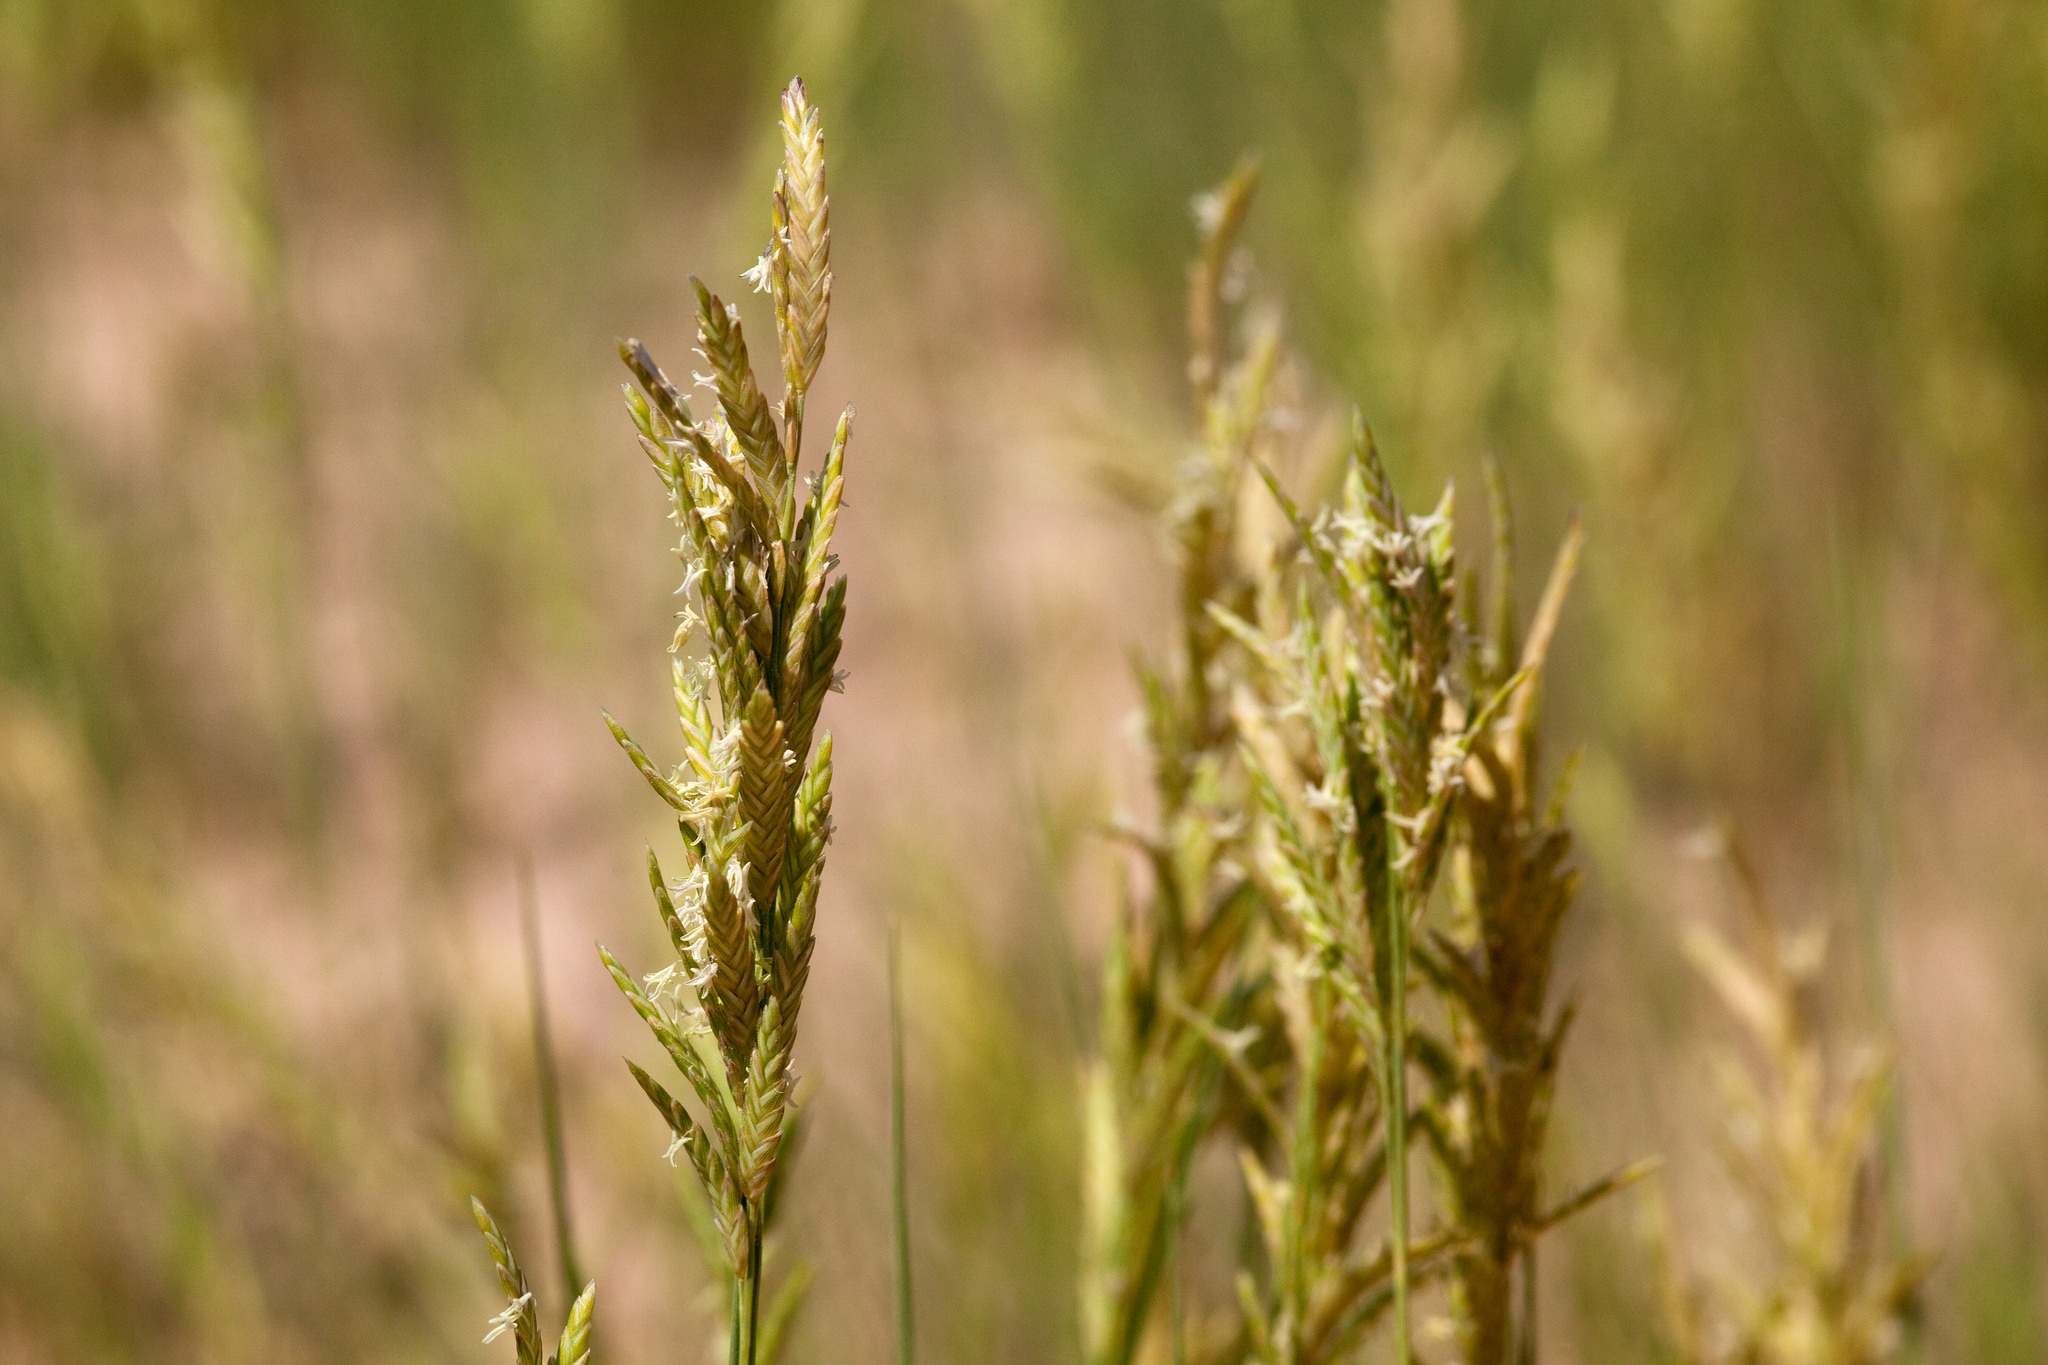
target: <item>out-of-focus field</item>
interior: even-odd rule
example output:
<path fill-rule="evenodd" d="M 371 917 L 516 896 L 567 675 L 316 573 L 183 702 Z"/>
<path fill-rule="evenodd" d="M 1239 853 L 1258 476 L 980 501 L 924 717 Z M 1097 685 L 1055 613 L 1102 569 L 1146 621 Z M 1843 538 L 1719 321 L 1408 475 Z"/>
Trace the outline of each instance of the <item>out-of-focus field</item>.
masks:
<path fill-rule="evenodd" d="M 1826 922 L 1838 947 L 1823 1010 L 1842 1039 L 1888 1031 L 1903 1056 L 1891 1216 L 1941 1257 L 1925 1302 L 1926 1359 L 2024 1364 L 2048 1358 L 2048 8 L 2021 0 L 1465 0 L 790 0 L 0 0 L 0 1362 L 479 1361 L 493 1294 L 465 1202 L 483 1193 L 553 1287 L 513 875 L 522 853 L 537 867 L 582 1257 L 600 1280 L 600 1351 L 619 1365 L 695 1359 L 712 1319 L 656 1123 L 616 1059 L 644 1042 L 588 944 L 652 969 L 662 949 L 639 861 L 662 813 L 606 736 L 597 708 L 658 736 L 676 571 L 660 496 L 618 407 L 613 337 L 632 333 L 687 371 L 691 269 L 730 294 L 762 243 L 775 89 L 801 71 L 826 114 L 838 283 L 819 411 L 859 402 L 841 547 L 852 580 L 833 858 L 799 1065 L 816 1085 L 791 1215 L 820 1272 L 799 1356 L 873 1362 L 889 1356 L 883 921 L 899 915 L 908 941 L 912 1190 L 922 1347 L 937 1362 L 1074 1360 L 1078 1062 L 1091 1046 L 1095 961 L 1121 863 L 1091 830 L 1142 790 L 1126 658 L 1168 628 L 1167 575 L 1148 523 L 1107 491 L 1171 472 L 1185 435 L 1178 313 L 1190 199 L 1251 145 L 1266 156 L 1252 289 L 1284 308 L 1306 373 L 1305 440 L 1358 401 L 1414 494 L 1497 453 L 1523 513 L 1523 577 L 1532 584 L 1572 506 L 1587 518 L 1587 570 L 1554 667 L 1554 742 L 1585 744 L 1573 807 L 1591 883 L 1564 954 L 1584 1015 L 1566 1064 L 1554 1163 L 1565 1182 L 1661 1151 L 1681 1242 L 1710 1271 L 1754 1246 L 1718 1170 L 1704 1053 L 1729 1030 L 1676 951 L 1683 923 L 1730 916 L 1728 887 L 1690 851 L 1710 818 L 1742 826 L 1784 914 Z M 1548 1361 L 1656 1360 L 1654 1286 L 1629 1197 L 1557 1235 L 1543 1262 Z"/>

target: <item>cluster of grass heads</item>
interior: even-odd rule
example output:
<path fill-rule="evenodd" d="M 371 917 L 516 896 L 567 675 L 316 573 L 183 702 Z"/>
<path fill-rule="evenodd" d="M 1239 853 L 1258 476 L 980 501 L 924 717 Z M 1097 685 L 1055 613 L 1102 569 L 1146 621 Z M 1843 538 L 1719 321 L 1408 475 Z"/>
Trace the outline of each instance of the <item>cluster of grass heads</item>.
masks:
<path fill-rule="evenodd" d="M 1288 426 L 1272 396 L 1281 347 L 1272 317 L 1249 309 L 1234 331 L 1227 282 L 1258 175 L 1248 164 L 1196 205 L 1203 233 L 1188 305 L 1198 436 L 1164 516 L 1179 575 L 1179 628 L 1168 664 L 1140 669 L 1158 826 L 1118 831 L 1141 855 L 1147 891 L 1126 901 L 1105 965 L 1102 1052 L 1087 1085 L 1087 1244 L 1083 1255 L 1084 1359 L 1123 1365 L 1163 1348 L 1171 1359 L 1288 1365 L 1349 1360 L 1384 1319 L 1396 1361 L 1414 1359 L 1411 1290 L 1441 1280 L 1459 1360 L 1475 1365 L 1534 1361 L 1537 1351 L 1536 1245 L 1546 1231 L 1655 1170 L 1646 1159 L 1557 1197 L 1543 1188 L 1547 1127 L 1573 1011 L 1552 990 L 1557 944 L 1580 885 L 1563 816 L 1569 769 L 1545 789 L 1537 733 L 1541 682 L 1582 547 L 1572 521 L 1526 631 L 1514 611 L 1512 524 L 1502 481 L 1492 465 L 1493 592 L 1457 568 L 1451 491 L 1425 516 L 1406 510 L 1362 419 L 1339 456 L 1328 502 L 1306 510 L 1284 488 L 1271 463 Z M 1703 930 L 1687 943 L 1709 980 L 1757 1038 L 1767 1081 L 1726 1066 L 1722 1084 L 1740 1167 L 1783 1254 L 1779 1281 L 1728 1297 L 1710 1349 L 1685 1294 L 1672 1294 L 1674 1339 L 1686 1361 L 1865 1362 L 1891 1358 L 1925 1261 L 1884 1259 L 1869 1209 L 1875 1122 L 1890 1070 L 1863 1064 L 1838 1112 L 1828 1110 L 1821 1061 L 1796 992 L 1822 965 L 1819 951 L 1787 952 L 1744 868 L 1760 928 L 1756 965 L 1745 964 Z M 1185 1303 L 1178 1264 L 1196 1150 L 1211 1137 L 1236 1144 L 1257 1237 L 1242 1246 L 1234 1304 Z M 1288 538 L 1262 546 L 1248 528 L 1246 500 L 1261 484 L 1283 511 Z M 1426 1232 L 1413 1226 L 1410 1147 L 1427 1154 L 1439 1218 Z M 1370 1208 L 1384 1195 L 1387 1232 L 1377 1245 L 1364 1236 Z"/>
<path fill-rule="evenodd" d="M 1451 489 L 1427 515 L 1408 510 L 1363 419 L 1355 416 L 1319 504 L 1298 502 L 1275 469 L 1293 425 L 1276 396 L 1283 355 L 1276 318 L 1245 304 L 1241 235 L 1259 179 L 1250 161 L 1196 205 L 1202 235 L 1187 306 L 1198 435 L 1163 514 L 1178 573 L 1178 632 L 1166 663 L 1139 670 L 1157 825 L 1118 828 L 1148 873 L 1116 922 L 1102 984 L 1102 1053 L 1088 1072 L 1081 1326 L 1087 1365 L 1128 1365 L 1164 1350 L 1175 1365 L 1332 1365 L 1355 1358 L 1383 1325 L 1396 1362 L 1416 1360 L 1414 1292 L 1441 1283 L 1459 1359 L 1469 1365 L 1526 1365 L 1537 1358 L 1536 1245 L 1548 1230 L 1655 1169 L 1639 1161 L 1558 1198 L 1543 1186 L 1547 1128 L 1572 1014 L 1552 990 L 1558 936 L 1580 888 L 1563 814 L 1567 775 L 1546 785 L 1538 751 L 1541 682 L 1582 547 L 1573 521 L 1526 630 L 1514 610 L 1512 524 L 1502 481 L 1492 469 L 1492 593 L 1458 566 Z M 805 496 L 798 495 L 805 398 L 822 359 L 832 283 L 821 127 L 800 80 L 785 92 L 770 245 L 748 277 L 772 298 L 786 393 L 771 408 L 752 368 L 736 311 L 698 283 L 698 340 L 718 409 L 702 421 L 637 341 L 622 342 L 629 409 L 681 526 L 687 601 L 669 651 L 686 762 L 666 772 L 614 721 L 613 735 L 678 820 L 689 873 L 672 882 L 650 848 L 647 876 L 676 960 L 640 981 L 601 947 L 603 965 L 687 1081 L 702 1117 L 628 1062 L 698 1179 L 706 1250 L 730 1294 L 724 1346 L 732 1365 L 772 1365 L 808 1284 L 801 1265 L 767 1293 L 768 1242 L 795 1128 L 792 1061 L 830 824 L 831 739 L 812 741 L 839 649 L 846 580 L 831 575 L 850 409 Z M 1839 1116 L 1825 1114 L 1820 1062 L 1795 995 L 1821 954 L 1786 951 L 1762 910 L 1756 966 L 1702 931 L 1689 945 L 1708 978 L 1759 1040 L 1772 1093 L 1730 1067 L 1723 1077 L 1746 1172 L 1784 1246 L 1785 1277 L 1730 1310 L 1739 1347 L 1708 1353 L 1678 1293 L 1673 1327 L 1685 1359 L 1859 1365 L 1886 1357 L 1922 1266 L 1878 1261 L 1858 1199 L 1885 1069 L 1865 1067 Z M 1180 1253 L 1195 1208 L 1190 1168 L 1211 1139 L 1235 1147 L 1251 1222 L 1227 1303 L 1188 1303 Z M 472 1203 L 507 1301 L 488 1338 L 510 1332 L 522 1365 L 585 1365 L 596 1285 L 576 1289 L 555 1353 L 545 1356 L 534 1295 L 508 1243 L 480 1200 Z M 899 1034 L 892 1042 L 899 1351 L 911 1343 Z M 1410 1171 L 1418 1150 L 1433 1176 L 1435 1219 L 1418 1228 Z M 1259 540 L 1253 500 L 1277 505 L 1279 534 Z M 681 653 L 701 626 L 707 650 L 694 666 Z"/>
<path fill-rule="evenodd" d="M 1512 611 L 1506 498 L 1495 496 L 1496 591 L 1482 624 L 1476 580 L 1458 574 L 1450 493 L 1426 516 L 1406 510 L 1362 420 L 1338 460 L 1335 497 L 1307 511 L 1284 489 L 1271 464 L 1287 424 L 1271 395 L 1281 346 L 1272 317 L 1234 305 L 1229 283 L 1257 175 L 1248 165 L 1196 205 L 1203 233 L 1188 305 L 1198 437 L 1166 516 L 1179 574 L 1180 625 L 1170 663 L 1141 673 L 1159 826 L 1122 832 L 1142 853 L 1149 886 L 1117 923 L 1104 979 L 1103 1052 L 1088 1090 L 1088 1234 L 1083 1283 L 1086 1359 L 1120 1365 L 1143 1355 L 1148 1330 L 1164 1327 L 1173 1358 L 1289 1365 L 1350 1359 L 1384 1318 L 1398 1360 L 1412 1357 L 1410 1288 L 1424 1279 L 1447 1279 L 1464 1360 L 1501 1363 L 1533 1353 L 1533 1246 L 1542 1232 L 1645 1172 L 1640 1164 L 1548 1203 L 1539 1176 L 1557 1067 L 1570 1020 L 1550 991 L 1557 934 L 1577 889 L 1559 799 L 1537 785 L 1537 690 L 1580 547 L 1573 527 L 1525 639 Z M 1236 1144 L 1259 1237 L 1245 1243 L 1234 1305 L 1184 1304 L 1176 1270 L 1194 1152 L 1212 1134 Z M 1420 1144 L 1437 1172 L 1443 1225 L 1418 1234 L 1410 1211 L 1410 1146 Z M 1254 495 L 1278 501 L 1289 536 L 1260 546 L 1243 511 Z M 1363 1235 L 1369 1211 L 1383 1194 L 1389 1231 L 1376 1247 Z M 1431 913 L 1448 868 L 1447 913 Z"/>

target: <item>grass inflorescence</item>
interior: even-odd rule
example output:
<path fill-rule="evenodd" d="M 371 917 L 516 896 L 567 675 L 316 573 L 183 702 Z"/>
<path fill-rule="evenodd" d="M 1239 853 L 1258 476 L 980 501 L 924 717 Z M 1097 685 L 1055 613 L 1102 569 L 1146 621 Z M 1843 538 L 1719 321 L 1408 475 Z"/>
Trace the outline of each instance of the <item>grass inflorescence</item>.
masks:
<path fill-rule="evenodd" d="M 1196 1147 L 1218 1121 L 1226 1087 L 1244 1088 L 1229 1072 L 1246 1064 L 1228 1042 L 1270 994 L 1251 942 L 1266 917 L 1260 888 L 1245 870 L 1247 780 L 1230 714 L 1229 681 L 1243 672 L 1240 647 L 1220 625 L 1211 608 L 1248 610 L 1264 569 L 1245 542 L 1240 516 L 1253 449 L 1272 440 L 1271 395 L 1279 353 L 1278 331 L 1268 320 L 1242 350 L 1226 332 L 1226 278 L 1257 179 L 1257 167 L 1247 162 L 1205 204 L 1201 253 L 1191 275 L 1189 321 L 1195 349 L 1190 368 L 1200 432 L 1162 513 L 1178 569 L 1178 631 L 1167 661 L 1139 666 L 1158 817 L 1156 832 L 1121 826 L 1117 833 L 1139 851 L 1151 871 L 1148 904 L 1121 917 L 1103 970 L 1103 1054 L 1090 1071 L 1084 1100 L 1089 1137 L 1082 1308 L 1085 1357 L 1090 1365 L 1127 1365 L 1137 1354 L 1162 1285 L 1177 1286 L 1189 1171 Z"/>
<path fill-rule="evenodd" d="M 1866 1041 L 1838 1060 L 1817 1025 L 1812 995 L 1826 962 L 1827 936 L 1817 923 L 1789 931 L 1774 914 L 1755 869 L 1729 829 L 1717 828 L 1703 837 L 1734 876 L 1748 932 L 1743 949 L 1703 923 L 1690 926 L 1683 941 L 1687 955 L 1751 1044 L 1747 1064 L 1730 1049 L 1714 1057 L 1715 1088 L 1724 1114 L 1723 1151 L 1747 1209 L 1763 1234 L 1765 1257 L 1743 1271 L 1720 1274 L 1705 1287 L 1686 1283 L 1669 1226 L 1661 1226 L 1666 1275 L 1665 1298 L 1670 1339 L 1684 1365 L 1875 1365 L 1899 1357 L 1932 1258 L 1891 1248 L 1882 1211 L 1877 1127 L 1894 1068 L 1888 1048 Z"/>
<path fill-rule="evenodd" d="M 783 160 L 772 191 L 770 244 L 746 278 L 772 299 L 784 396 L 772 407 L 757 379 L 737 310 L 697 281 L 699 349 L 716 406 L 701 418 L 637 340 L 619 345 L 630 373 L 626 404 L 680 526 L 686 603 L 669 650 L 684 762 L 666 771 L 608 714 L 606 724 L 648 784 L 676 813 L 684 874 L 672 879 L 649 848 L 646 875 L 676 960 L 639 980 L 600 946 L 603 965 L 685 1079 L 696 1113 L 641 1067 L 628 1067 L 673 1134 L 669 1158 L 684 1157 L 701 1185 L 715 1265 L 730 1285 L 727 1352 L 734 1365 L 765 1365 L 775 1359 L 808 1280 L 800 1265 L 767 1292 L 766 1253 L 794 1128 L 792 1057 L 811 957 L 825 849 L 831 835 L 832 740 L 816 728 L 826 694 L 835 689 L 846 592 L 831 545 L 840 504 L 851 409 L 842 416 L 819 472 L 802 477 L 805 400 L 824 355 L 831 291 L 829 211 L 820 118 L 799 79 L 782 94 Z M 505 1243 L 477 1206 L 511 1306 L 507 1311 L 526 1365 L 535 1333 L 531 1297 Z M 705 651 L 693 664 L 683 651 L 701 632 Z"/>

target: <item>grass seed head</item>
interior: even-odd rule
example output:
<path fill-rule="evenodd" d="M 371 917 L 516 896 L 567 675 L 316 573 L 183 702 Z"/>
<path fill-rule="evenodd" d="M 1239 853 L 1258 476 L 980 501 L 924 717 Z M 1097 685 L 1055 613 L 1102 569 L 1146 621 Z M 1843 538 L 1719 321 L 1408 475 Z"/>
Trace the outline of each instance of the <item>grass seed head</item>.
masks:
<path fill-rule="evenodd" d="M 700 1181 L 737 1296 L 729 1331 L 751 1365 L 781 1329 L 760 1333 L 761 1252 L 792 1117 L 793 1053 L 815 931 L 815 913 L 831 831 L 831 743 L 816 733 L 825 694 L 835 689 L 846 588 L 831 547 L 843 487 L 850 409 L 814 479 L 799 479 L 804 396 L 823 360 L 831 288 L 822 124 L 799 80 L 782 97 L 785 156 L 771 196 L 771 246 L 747 277 L 772 296 L 785 390 L 779 407 L 771 407 L 756 377 L 737 311 L 698 282 L 698 345 L 718 412 L 700 421 L 642 346 L 627 342 L 621 352 L 640 392 L 628 394 L 628 411 L 655 463 L 681 534 L 686 606 L 672 653 L 701 630 L 706 656 L 696 668 L 674 659 L 670 673 L 684 751 L 682 764 L 665 773 L 615 721 L 614 736 L 650 786 L 676 812 L 686 874 L 672 886 L 650 851 L 648 881 L 677 959 L 643 986 L 605 953 L 614 980 L 669 1054 L 704 1113 L 702 1122 L 641 1069 L 633 1073 Z M 695 1047 L 698 1034 L 709 1035 L 723 1073 L 716 1075 Z M 769 1320 L 785 1323 L 795 1304 L 778 1300 Z"/>

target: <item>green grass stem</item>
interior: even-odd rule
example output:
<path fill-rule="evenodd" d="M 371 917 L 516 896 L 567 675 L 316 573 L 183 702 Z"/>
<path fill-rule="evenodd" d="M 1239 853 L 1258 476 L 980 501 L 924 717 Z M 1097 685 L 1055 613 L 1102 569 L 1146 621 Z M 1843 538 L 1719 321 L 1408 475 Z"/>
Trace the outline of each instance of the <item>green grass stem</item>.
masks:
<path fill-rule="evenodd" d="M 899 924 L 892 918 L 889 925 L 887 959 L 890 1042 L 891 1176 L 895 1305 L 895 1328 L 898 1365 L 914 1365 L 914 1325 L 910 1236 L 907 1197 L 904 1036 L 901 996 L 901 937 Z"/>
<path fill-rule="evenodd" d="M 1409 1261 L 1409 1188 L 1406 1146 L 1406 1073 L 1408 938 L 1408 897 L 1396 894 L 1389 916 L 1389 992 L 1385 1050 L 1387 1097 L 1384 1105 L 1391 1227 L 1389 1237 L 1394 1301 L 1392 1331 L 1396 1365 L 1410 1365 Z"/>
<path fill-rule="evenodd" d="M 575 1250 L 567 1181 L 563 1118 L 557 1066 L 552 1044 L 543 974 L 537 894 L 530 854 L 521 854 L 518 866 L 519 903 L 533 1037 L 537 1085 L 546 1153 L 550 1208 L 561 1270 L 569 1302 L 573 1304 L 585 1283 Z"/>

